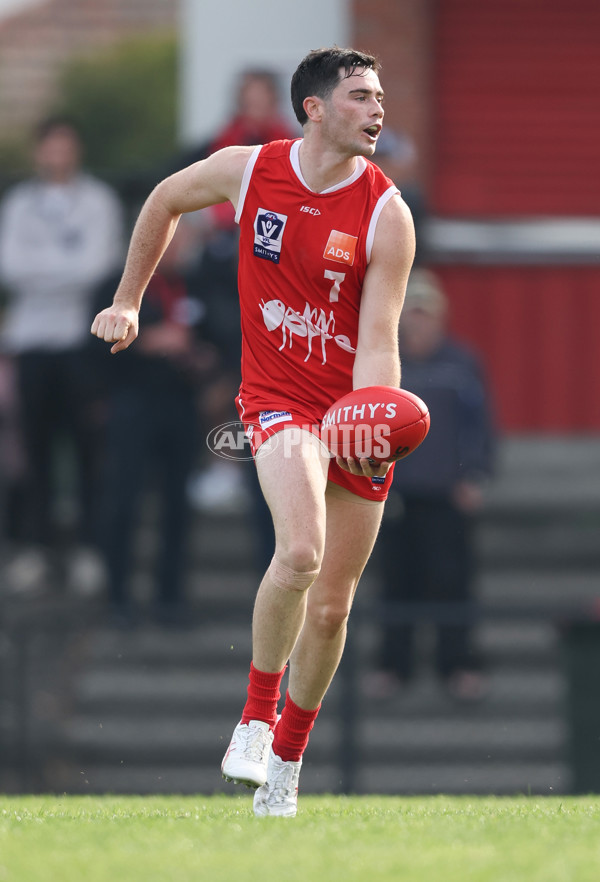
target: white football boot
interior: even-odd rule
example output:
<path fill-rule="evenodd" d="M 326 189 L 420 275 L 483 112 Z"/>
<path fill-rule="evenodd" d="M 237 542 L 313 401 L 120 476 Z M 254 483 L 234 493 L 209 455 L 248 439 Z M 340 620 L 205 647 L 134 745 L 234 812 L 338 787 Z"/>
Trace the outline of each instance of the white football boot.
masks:
<path fill-rule="evenodd" d="M 228 749 L 223 759 L 221 769 L 223 777 L 228 781 L 244 784 L 252 788 L 257 788 L 265 784 L 267 777 L 267 767 L 269 756 L 269 749 L 273 740 L 273 734 L 267 722 L 252 720 L 247 724 L 239 723 L 235 729 Z"/>
<path fill-rule="evenodd" d="M 253 808 L 256 816 L 269 816 L 294 817 L 297 811 L 298 784 L 302 761 L 285 761 L 273 753 L 272 748 L 269 753 L 266 783 L 257 789 L 254 798 Z"/>

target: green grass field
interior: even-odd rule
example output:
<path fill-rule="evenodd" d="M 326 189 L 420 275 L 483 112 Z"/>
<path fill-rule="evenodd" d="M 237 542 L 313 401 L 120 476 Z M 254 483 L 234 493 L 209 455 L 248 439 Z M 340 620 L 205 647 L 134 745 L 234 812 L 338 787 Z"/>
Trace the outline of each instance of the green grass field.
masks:
<path fill-rule="evenodd" d="M 538 797 L 502 798 L 455 797 L 303 796 L 297 819 L 253 818 L 250 795 L 235 796 L 107 797 L 0 796 L 0 882 L 98 882 L 138 882 L 205 880 L 212 882 L 319 882 L 380 882 L 442 882 L 505 882 L 596 882 L 600 877 L 600 797 Z"/>

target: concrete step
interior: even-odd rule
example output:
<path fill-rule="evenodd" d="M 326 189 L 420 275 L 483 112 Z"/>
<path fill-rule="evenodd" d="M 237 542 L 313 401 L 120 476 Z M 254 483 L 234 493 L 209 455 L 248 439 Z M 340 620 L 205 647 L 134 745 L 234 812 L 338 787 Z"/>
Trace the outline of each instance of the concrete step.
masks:
<path fill-rule="evenodd" d="M 367 672 L 358 699 L 363 716 L 381 719 L 391 717 L 403 722 L 409 719 L 428 720 L 441 714 L 451 720 L 496 718 L 517 719 L 534 715 L 546 718 L 562 716 L 567 692 L 567 682 L 560 666 L 525 668 L 511 660 L 504 665 L 492 667 L 486 673 L 487 695 L 478 702 L 459 702 L 448 694 L 429 669 L 421 671 L 410 685 L 383 699 L 369 694 L 369 678 Z"/>
<path fill-rule="evenodd" d="M 250 621 L 253 604 L 260 581 L 260 576 L 250 567 L 242 565 L 223 568 L 222 561 L 220 570 L 213 562 L 207 562 L 201 566 L 191 567 L 186 574 L 185 585 L 186 598 L 195 606 L 195 619 L 201 623 L 204 617 L 211 622 L 220 617 L 230 622 Z M 132 579 L 132 596 L 138 603 L 145 604 L 152 602 L 155 593 L 153 571 L 150 565 L 139 565 Z"/>
<path fill-rule="evenodd" d="M 473 639 L 475 646 L 488 665 L 496 666 L 503 662 L 510 662 L 514 665 L 517 660 L 524 665 L 551 666 L 556 662 L 557 654 L 560 650 L 560 636 L 554 623 L 543 621 L 509 621 L 485 621 L 474 628 Z"/>
<path fill-rule="evenodd" d="M 562 719 L 448 719 L 439 716 L 423 720 L 394 720 L 362 719 L 358 729 L 355 781 L 358 792 L 529 792 L 560 791 L 568 786 L 564 757 L 567 733 Z M 96 724 L 85 718 L 75 717 L 69 721 L 59 751 L 55 751 L 51 764 L 63 787 L 70 791 L 100 790 L 162 792 L 174 789 L 174 778 L 182 792 L 213 791 L 224 787 L 218 778 L 218 768 L 232 730 L 231 720 L 213 714 L 197 719 L 174 718 L 150 723 L 141 729 L 139 719 L 115 719 Z M 305 793 L 336 789 L 335 778 L 340 782 L 340 746 L 343 733 L 334 714 L 323 714 L 311 737 L 305 768 L 313 771 L 302 778 Z"/>
<path fill-rule="evenodd" d="M 476 530 L 478 553 L 485 566 L 502 568 L 515 563 L 535 564 L 547 569 L 553 566 L 596 566 L 600 560 L 600 495 L 595 508 L 567 500 L 548 505 L 542 498 L 519 502 L 511 496 L 500 504 L 489 499 L 478 520 Z M 262 573 L 256 553 L 252 519 L 249 514 L 236 517 L 215 515 L 209 522 L 196 518 L 193 523 L 188 557 L 190 573 L 201 581 L 204 570 L 250 575 L 255 591 Z M 136 566 L 141 574 L 152 573 L 156 554 L 156 529 L 151 525 L 144 525 L 139 528 L 136 546 Z"/>
<path fill-rule="evenodd" d="M 207 705 L 241 702 L 245 699 L 246 678 L 230 670 L 215 670 L 210 673 L 193 669 L 173 669 L 169 671 L 150 671 L 130 665 L 118 673 L 112 668 L 98 667 L 84 674 L 77 680 L 74 697 L 77 706 L 95 707 L 99 705 L 105 707 L 145 708 L 149 705 L 154 706 L 157 715 L 185 704 L 196 710 Z"/>
<path fill-rule="evenodd" d="M 518 609 L 538 608 L 542 617 L 553 609 L 563 613 L 570 605 L 574 608 L 600 601 L 600 583 L 597 566 L 588 566 L 588 560 L 574 560 L 569 567 L 552 563 L 552 558 L 546 558 L 542 563 L 520 558 L 516 555 L 504 558 L 499 566 L 491 566 L 489 562 L 480 560 L 474 593 L 484 603 Z M 254 600 L 259 581 L 253 571 L 221 572 L 208 568 L 190 572 L 187 582 L 187 595 L 194 608 L 194 625 L 200 628 L 204 622 L 211 627 L 217 622 L 249 628 Z M 359 586 L 357 601 L 377 599 L 380 591 L 378 564 L 376 558 L 367 565 Z M 147 603 L 153 596 L 152 581 L 148 572 L 139 571 L 134 583 L 134 594 L 141 603 Z M 600 530 L 595 540 L 600 544 Z"/>
<path fill-rule="evenodd" d="M 551 620 L 500 618 L 486 617 L 484 613 L 482 618 L 472 628 L 472 639 L 475 649 L 485 661 L 486 666 L 497 667 L 505 663 L 512 664 L 518 662 L 526 667 L 554 665 L 561 650 L 561 639 L 559 625 Z M 362 617 L 361 626 L 356 637 L 357 643 L 360 648 L 364 663 L 377 667 L 379 650 L 381 643 L 381 630 L 376 620 L 368 622 L 361 608 L 357 607 L 355 618 Z M 431 659 L 433 652 L 434 633 L 430 633 L 427 642 L 432 645 L 423 652 Z M 430 618 L 418 627 L 429 632 L 435 631 L 433 623 Z M 353 635 L 357 631 L 353 626 Z"/>
<path fill-rule="evenodd" d="M 362 766 L 357 774 L 355 790 L 359 793 L 400 794 L 465 794 L 482 795 L 486 794 L 503 795 L 555 795 L 569 792 L 571 776 L 567 765 L 560 761 L 513 761 L 495 762 L 491 760 L 451 764 L 439 763 L 398 763 L 392 766 L 388 764 L 368 763 Z"/>
<path fill-rule="evenodd" d="M 439 762 L 443 760 L 450 763 L 489 759 L 521 761 L 525 759 L 552 760 L 562 753 L 566 742 L 566 728 L 561 718 L 541 719 L 530 717 L 520 717 L 516 719 L 500 716 L 482 719 L 472 716 L 460 719 L 448 719 L 443 716 L 432 716 L 427 719 L 384 720 L 371 718 L 362 719 L 357 738 L 360 761 L 365 762 L 375 755 L 379 762 L 396 763 L 400 757 L 404 760 Z"/>
<path fill-rule="evenodd" d="M 600 599 L 600 580 L 597 572 L 578 565 L 568 570 L 558 569 L 534 569 L 518 566 L 513 566 L 501 571 L 486 569 L 482 570 L 478 579 L 477 592 L 478 596 L 483 603 L 488 602 L 498 606 L 536 608 L 542 617 L 553 610 L 557 612 L 566 611 L 571 606 L 575 609 L 592 604 Z"/>
<path fill-rule="evenodd" d="M 568 766 L 559 761 L 498 762 L 482 761 L 455 764 L 400 762 L 393 765 L 373 763 L 364 764 L 358 771 L 353 791 L 359 794 L 419 795 L 428 794 L 560 795 L 569 792 L 571 775 Z M 55 791 L 78 794 L 99 793 L 130 794 L 198 794 L 198 806 L 201 811 L 203 794 L 224 793 L 238 796 L 241 805 L 251 806 L 253 791 L 223 782 L 218 765 L 136 765 L 89 762 L 80 770 L 55 759 L 46 766 L 46 777 L 53 782 Z M 308 750 L 303 765 L 300 794 L 336 793 L 340 791 L 341 778 L 338 766 L 333 763 L 312 763 Z"/>
<path fill-rule="evenodd" d="M 207 663 L 221 669 L 229 667 L 244 668 L 251 657 L 252 642 L 250 624 L 216 622 L 180 632 L 154 628 L 139 629 L 127 635 L 109 630 L 99 630 L 92 639 L 85 640 L 85 663 L 87 668 L 114 670 L 115 674 L 131 665 L 150 671 L 156 667 L 159 673 L 174 673 L 179 667 L 188 669 L 197 676 L 201 667 Z M 474 641 L 490 661 L 499 662 L 505 658 L 517 658 L 545 664 L 554 661 L 560 646 L 560 632 L 552 620 L 484 619 L 474 629 Z M 361 648 L 370 652 L 378 643 L 379 629 L 376 621 L 370 624 L 365 620 L 364 607 L 357 606 L 356 617 L 361 619 L 359 634 Z"/>
<path fill-rule="evenodd" d="M 250 622 L 223 622 L 218 620 L 201 622 L 195 627 L 180 629 L 167 629 L 149 626 L 124 632 L 109 628 L 96 629 L 85 641 L 85 658 L 87 666 L 106 665 L 113 664 L 120 667 L 128 663 L 163 669 L 183 664 L 191 666 L 213 661 L 218 657 L 219 665 L 226 664 L 230 660 L 237 661 L 240 655 L 250 658 L 251 646 L 251 631 Z"/>
<path fill-rule="evenodd" d="M 488 510 L 498 513 L 505 511 L 538 512 L 598 512 L 600 508 L 600 446 L 597 436 L 516 436 L 502 439 L 499 445 L 497 474 L 491 483 L 487 495 Z"/>
<path fill-rule="evenodd" d="M 489 675 L 489 692 L 483 701 L 468 705 L 454 701 L 429 674 L 422 676 L 408 688 L 384 701 L 369 696 L 368 687 L 356 693 L 359 740 L 370 740 L 362 731 L 362 726 L 372 726 L 393 752 L 404 737 L 418 739 L 418 731 L 424 733 L 420 745 L 428 752 L 431 745 L 427 735 L 447 745 L 452 742 L 443 727 L 462 732 L 457 741 L 471 750 L 473 740 L 479 739 L 483 745 L 497 741 L 512 752 L 522 734 L 521 749 L 526 752 L 550 746 L 547 738 L 554 739 L 559 722 L 563 718 L 567 687 L 564 676 L 560 670 L 527 670 L 506 667 L 492 670 Z M 125 751 L 132 750 L 142 753 L 143 744 L 153 743 L 160 755 L 160 739 L 174 737 L 179 746 L 187 744 L 192 755 L 196 756 L 201 738 L 214 736 L 215 729 L 229 731 L 244 699 L 243 679 L 234 672 L 217 674 L 207 683 L 193 671 L 158 676 L 134 668 L 126 671 L 116 679 L 107 671 L 92 671 L 78 680 L 72 714 L 61 734 L 74 749 L 74 738 L 82 743 L 87 739 L 90 751 L 102 751 L 115 745 Z M 314 733 L 317 743 L 331 738 L 324 723 L 339 729 L 346 687 L 343 669 L 329 692 Z M 528 733 L 536 731 L 532 742 Z"/>
<path fill-rule="evenodd" d="M 76 715 L 67 720 L 60 734 L 59 753 L 64 757 L 77 757 L 79 762 L 90 760 L 95 762 L 122 761 L 130 765 L 156 763 L 160 765 L 210 763 L 219 767 L 237 720 L 234 714 L 225 715 L 212 712 L 193 717 L 162 714 L 147 719 L 134 713 L 108 716 L 99 722 L 87 716 Z M 339 729 L 335 717 L 325 715 L 311 739 L 311 753 L 313 760 L 320 760 L 331 755 L 339 739 Z"/>
<path fill-rule="evenodd" d="M 247 568 L 258 571 L 260 569 L 257 557 L 257 539 L 252 512 L 244 512 L 229 514 L 215 512 L 211 517 L 193 513 L 187 552 L 188 559 L 192 568 L 208 565 L 221 570 L 234 571 Z M 140 523 L 136 532 L 135 551 L 136 563 L 143 568 L 151 566 L 156 558 L 157 548 L 157 533 L 158 527 L 153 518 L 148 517 Z"/>
<path fill-rule="evenodd" d="M 536 568 L 547 571 L 557 568 L 565 572 L 573 568 L 596 568 L 600 562 L 600 514 L 575 516 L 565 513 L 561 517 L 539 518 L 525 522 L 516 515 L 512 515 L 506 522 L 488 519 L 483 521 L 477 531 L 477 546 L 480 565 L 489 570 L 523 567 Z"/>
<path fill-rule="evenodd" d="M 108 763 L 91 760 L 86 762 L 82 769 L 68 763 L 62 758 L 54 758 L 45 765 L 45 778 L 52 783 L 52 790 L 59 793 L 66 792 L 76 794 L 103 793 L 118 794 L 189 794 L 198 796 L 198 808 L 202 810 L 203 794 L 224 793 L 237 796 L 244 807 L 252 807 L 253 790 L 225 782 L 221 776 L 220 769 L 221 755 L 216 763 L 204 764 L 143 764 L 130 765 L 126 762 Z M 301 787 L 303 793 L 339 793 L 341 781 L 339 767 L 334 763 L 324 763 L 313 764 L 307 756 L 303 764 Z"/>
<path fill-rule="evenodd" d="M 247 681 L 248 658 L 244 657 L 234 664 L 229 658 L 224 665 L 216 657 L 210 669 L 193 663 L 170 664 L 163 668 L 136 661 L 96 662 L 75 678 L 71 699 L 75 706 L 114 706 L 137 707 L 154 706 L 158 712 L 185 704 L 194 709 L 244 701 Z M 560 659 L 547 652 L 541 657 L 532 654 L 526 664 L 507 651 L 503 657 L 487 661 L 490 699 L 518 705 L 524 700 L 536 703 L 561 700 L 564 691 L 564 681 L 559 666 Z M 401 694 L 406 700 L 413 695 L 424 704 L 440 701 L 435 681 L 425 680 L 431 684 L 423 688 L 418 682 Z M 343 660 L 340 671 L 328 693 L 328 702 L 337 696 L 346 668 Z M 360 664 L 363 672 L 369 670 L 369 662 Z"/>
<path fill-rule="evenodd" d="M 559 701 L 547 704 L 544 712 L 536 712 L 534 702 L 522 703 L 519 712 L 510 713 L 497 700 L 482 703 L 476 707 L 462 708 L 428 704 L 420 708 L 407 702 L 396 704 L 395 713 L 388 704 L 384 713 L 378 712 L 376 705 L 365 700 L 361 705 L 354 738 L 357 748 L 357 764 L 387 763 L 392 766 L 405 761 L 455 764 L 460 762 L 485 760 L 522 762 L 526 760 L 553 761 L 563 756 L 568 733 Z M 57 734 L 55 753 L 79 764 L 88 762 L 156 765 L 217 763 L 227 746 L 235 720 L 235 712 L 216 708 L 178 710 L 155 706 L 154 712 L 131 707 L 111 707 L 101 714 L 76 712 L 65 721 Z M 339 702 L 332 698 L 324 707 L 311 737 L 310 754 L 313 763 L 333 761 L 349 733 L 338 716 Z"/>

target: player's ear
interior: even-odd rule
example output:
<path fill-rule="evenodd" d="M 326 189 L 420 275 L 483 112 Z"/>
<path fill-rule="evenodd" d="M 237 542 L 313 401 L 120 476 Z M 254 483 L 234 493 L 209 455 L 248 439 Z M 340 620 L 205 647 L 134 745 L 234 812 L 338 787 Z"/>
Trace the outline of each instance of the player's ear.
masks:
<path fill-rule="evenodd" d="M 315 96 L 309 96 L 303 100 L 303 106 L 308 119 L 313 122 L 320 122 L 323 114 L 323 103 L 321 99 Z"/>

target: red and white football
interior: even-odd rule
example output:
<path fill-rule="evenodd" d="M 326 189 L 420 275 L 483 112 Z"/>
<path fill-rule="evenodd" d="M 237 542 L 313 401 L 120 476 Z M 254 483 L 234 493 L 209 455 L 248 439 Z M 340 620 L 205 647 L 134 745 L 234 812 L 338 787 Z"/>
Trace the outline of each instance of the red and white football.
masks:
<path fill-rule="evenodd" d="M 358 459 L 366 457 L 373 464 L 401 459 L 413 452 L 423 441 L 429 429 L 430 417 L 427 406 L 419 397 L 408 391 L 390 386 L 373 386 L 356 389 L 347 394 L 334 403 L 324 415 L 321 426 L 321 438 L 331 452 L 344 458 L 353 457 Z"/>

